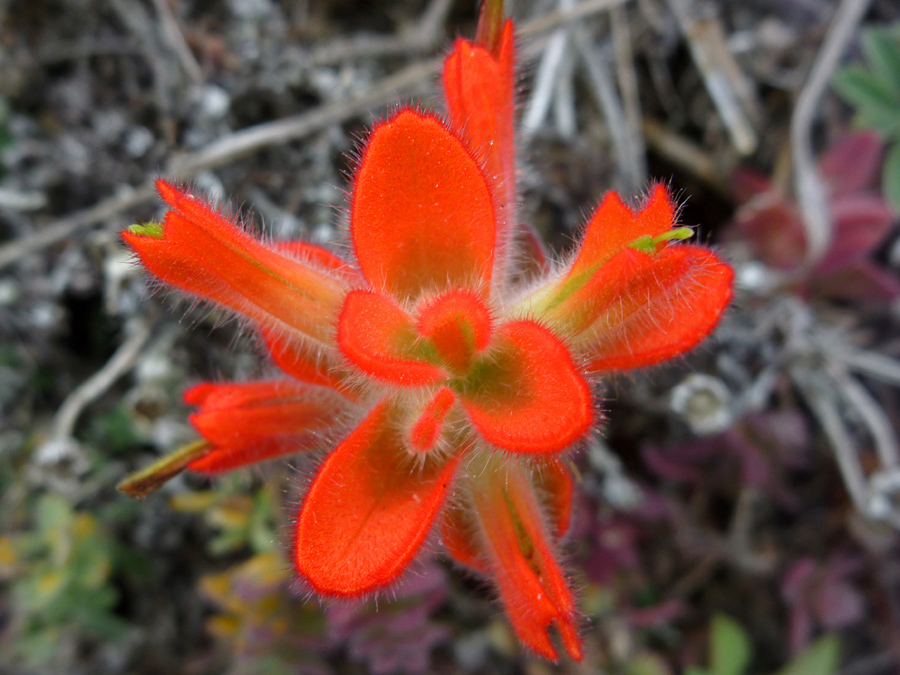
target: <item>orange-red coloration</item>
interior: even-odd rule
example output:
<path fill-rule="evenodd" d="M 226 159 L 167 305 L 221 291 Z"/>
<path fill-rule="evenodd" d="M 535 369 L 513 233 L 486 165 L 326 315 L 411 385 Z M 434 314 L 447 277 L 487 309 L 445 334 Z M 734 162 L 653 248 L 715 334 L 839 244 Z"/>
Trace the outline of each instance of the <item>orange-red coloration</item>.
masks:
<path fill-rule="evenodd" d="M 288 381 L 198 386 L 185 399 L 200 409 L 190 419 L 203 440 L 190 452 L 210 451 L 189 467 L 209 474 L 312 448 L 328 450 L 304 498 L 296 520 L 293 560 L 300 578 L 323 596 L 358 597 L 396 583 L 438 523 L 445 552 L 472 571 L 493 580 L 519 640 L 535 653 L 556 661 L 558 642 L 571 659 L 581 659 L 577 606 L 554 554 L 571 521 L 573 480 L 562 455 L 585 438 L 598 420 L 591 391 L 602 371 L 650 365 L 693 348 L 712 330 L 731 298 L 732 270 L 706 248 L 679 242 L 691 233 L 675 225 L 676 208 L 664 186 L 655 184 L 642 208 L 633 211 L 613 192 L 606 196 L 587 225 L 582 243 L 570 262 L 551 265 L 533 231 L 515 220 L 513 25 L 503 21 L 502 0 L 484 2 L 476 44 L 459 39 L 444 64 L 443 81 L 449 120 L 406 107 L 374 128 L 362 150 L 354 179 L 349 228 L 352 254 L 345 258 L 308 243 L 263 244 L 187 191 L 161 181 L 159 193 L 171 207 L 163 222 L 136 227 L 122 236 L 156 277 L 248 316 Z M 151 468 L 143 483 L 164 480 Z M 352 431 L 345 424 L 355 417 L 363 420 Z"/>
<path fill-rule="evenodd" d="M 508 615 L 519 638 L 541 656 L 556 661 L 558 656 L 549 636 L 550 626 L 556 629 L 569 656 L 576 661 L 582 659 L 581 645 L 577 633 L 577 623 L 575 603 L 549 544 L 540 516 L 540 508 L 535 498 L 533 487 L 519 464 L 511 464 L 503 472 L 497 471 L 485 474 L 482 490 L 473 491 L 472 496 L 484 551 L 490 570 L 495 578 Z"/>
<path fill-rule="evenodd" d="M 308 492 L 296 526 L 295 563 L 300 574 L 320 593 L 348 597 L 357 596 L 389 585 L 418 552 L 442 504 L 459 458 L 426 463 L 424 467 L 415 467 L 392 425 L 389 405 L 382 403 L 335 449 L 322 466 Z"/>
<path fill-rule="evenodd" d="M 345 284 L 306 265 L 301 265 L 256 241 L 214 211 L 206 204 L 164 181 L 157 181 L 157 189 L 171 207 L 162 226 L 163 237 L 142 236 L 126 231 L 122 238 L 140 255 L 142 263 L 159 278 L 194 293 L 217 301 L 248 316 L 264 326 L 272 326 L 306 339 L 325 341 Z"/>
<path fill-rule="evenodd" d="M 451 389 L 445 387 L 439 390 L 413 425 L 411 432 L 411 447 L 415 450 L 421 452 L 427 452 L 434 449 L 441 435 L 443 424 L 446 417 L 456 400 L 456 396 Z"/>
<path fill-rule="evenodd" d="M 542 492 L 548 496 L 549 514 L 552 518 L 554 529 L 553 535 L 557 538 L 562 538 L 569 530 L 574 486 L 572 477 L 568 468 L 557 457 L 550 457 L 540 465 L 536 473 L 536 482 Z"/>
<path fill-rule="evenodd" d="M 504 246 L 507 229 L 515 224 L 511 212 L 515 199 L 514 130 L 514 43 L 512 22 L 508 21 L 488 39 L 495 44 L 477 46 L 459 38 L 444 64 L 443 81 L 450 120 L 454 128 L 462 131 L 469 150 L 480 159 L 493 194 L 497 214 L 500 243 Z"/>
<path fill-rule="evenodd" d="M 524 453 L 548 453 L 562 450 L 584 435 L 593 423 L 592 401 L 589 388 L 575 366 L 565 346 L 548 330 L 533 322 L 521 321 L 507 323 L 500 328 L 493 352 L 497 353 L 496 359 L 486 361 L 485 373 L 478 373 L 477 386 L 466 392 L 463 404 L 473 424 L 487 441 L 507 450 Z"/>
<path fill-rule="evenodd" d="M 651 191 L 648 201 L 641 209 L 635 212 L 623 203 L 618 194 L 611 192 L 607 194 L 587 225 L 582 245 L 577 257 L 569 271 L 569 277 L 593 272 L 614 255 L 632 242 L 643 236 L 655 237 L 672 228 L 675 222 L 675 208 L 663 184 L 656 184 Z"/>
<path fill-rule="evenodd" d="M 596 274 L 616 289 L 597 316 L 586 336 L 591 369 L 600 371 L 648 366 L 686 351 L 693 347 L 711 331 L 731 299 L 733 273 L 730 267 L 718 261 L 712 252 L 698 247 L 674 246 L 665 249 L 655 256 L 632 250 L 623 251 Z"/>
<path fill-rule="evenodd" d="M 425 290 L 441 290 L 457 287 L 478 287 L 491 278 L 495 237 L 495 225 L 490 193 L 481 168 L 460 140 L 436 117 L 407 109 L 373 129 L 361 159 L 353 193 L 350 229 L 360 269 L 375 291 L 389 293 L 401 300 L 416 298 Z"/>
<path fill-rule="evenodd" d="M 448 554 L 457 562 L 463 565 L 483 574 L 490 574 L 487 564 L 480 559 L 480 553 L 474 531 L 474 524 L 462 509 L 452 507 L 448 509 L 440 526 L 440 530 L 442 542 Z"/>
<path fill-rule="evenodd" d="M 466 372 L 475 354 L 484 350 L 490 341 L 492 330 L 490 313 L 480 298 L 474 292 L 462 290 L 453 290 L 430 300 L 421 307 L 418 314 L 418 332 L 422 337 L 430 340 L 441 357 L 454 372 L 462 374 Z"/>
<path fill-rule="evenodd" d="M 388 298 L 376 292 L 357 290 L 348 294 L 339 320 L 337 342 L 343 354 L 357 367 L 373 378 L 406 386 L 419 386 L 440 381 L 446 376 L 441 368 L 408 356 L 416 337 L 414 324 L 408 315 Z"/>
<path fill-rule="evenodd" d="M 185 393 L 184 400 L 190 405 L 197 406 L 201 409 L 190 416 L 190 421 L 212 447 L 207 455 L 189 464 L 192 470 L 204 473 L 219 473 L 311 447 L 316 438 L 316 433 L 327 430 L 334 414 L 341 406 L 341 399 L 327 390 L 312 392 L 301 384 L 288 381 L 274 381 L 243 384 L 218 385 L 206 383 L 194 387 Z"/>

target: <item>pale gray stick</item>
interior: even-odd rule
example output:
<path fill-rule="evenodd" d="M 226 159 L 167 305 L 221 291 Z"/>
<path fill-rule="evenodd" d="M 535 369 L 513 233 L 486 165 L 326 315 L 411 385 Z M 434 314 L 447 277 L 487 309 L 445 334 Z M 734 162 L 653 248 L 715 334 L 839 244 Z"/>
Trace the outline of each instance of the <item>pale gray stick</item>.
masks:
<path fill-rule="evenodd" d="M 822 257 L 829 247 L 832 236 L 832 224 L 828 207 L 827 195 L 818 172 L 812 148 L 811 134 L 813 124 L 819 111 L 821 98 L 828 86 L 833 72 L 844 53 L 870 3 L 870 0 L 843 0 L 837 10 L 805 84 L 800 92 L 791 121 L 790 134 L 793 158 L 796 195 L 802 213 L 807 245 L 806 264 L 810 267 Z"/>

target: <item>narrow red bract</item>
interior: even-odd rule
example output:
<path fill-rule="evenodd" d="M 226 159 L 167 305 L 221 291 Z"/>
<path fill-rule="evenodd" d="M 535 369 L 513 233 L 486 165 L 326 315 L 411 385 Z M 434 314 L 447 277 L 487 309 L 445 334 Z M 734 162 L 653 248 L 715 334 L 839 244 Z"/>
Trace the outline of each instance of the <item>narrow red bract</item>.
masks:
<path fill-rule="evenodd" d="M 445 64 L 443 82 L 449 118 L 405 108 L 374 127 L 363 148 L 354 177 L 348 236 L 353 255 L 345 259 L 310 243 L 263 244 L 185 190 L 160 181 L 158 191 L 171 208 L 163 222 L 135 226 L 123 236 L 157 278 L 237 311 L 251 320 L 286 380 L 239 384 L 202 384 L 187 393 L 185 401 L 199 409 L 189 419 L 204 440 L 165 465 L 166 476 L 185 464 L 197 472 L 216 473 L 306 449 L 327 450 L 296 517 L 293 562 L 301 579 L 323 596 L 358 597 L 394 584 L 430 539 L 468 570 L 493 580 L 516 635 L 533 652 L 555 661 L 562 650 L 574 660 L 581 659 L 578 610 L 556 554 L 570 522 L 573 481 L 563 454 L 578 446 L 599 419 L 593 389 L 599 375 L 609 370 L 647 366 L 693 348 L 713 329 L 731 297 L 732 270 L 706 248 L 680 243 L 691 231 L 675 226 L 676 209 L 665 187 L 655 184 L 639 209 L 628 206 L 613 192 L 606 196 L 587 225 L 582 242 L 570 260 L 551 265 L 532 231 L 515 220 L 513 24 L 502 20 L 498 2 L 486 2 L 479 30 L 480 42 L 457 41 Z"/>

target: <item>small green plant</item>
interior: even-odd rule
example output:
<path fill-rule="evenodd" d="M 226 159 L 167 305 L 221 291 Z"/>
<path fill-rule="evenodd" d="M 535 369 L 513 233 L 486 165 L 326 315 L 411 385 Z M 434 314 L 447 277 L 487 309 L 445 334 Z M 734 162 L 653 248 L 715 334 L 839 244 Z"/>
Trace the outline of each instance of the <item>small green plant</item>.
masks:
<path fill-rule="evenodd" d="M 223 555 L 246 549 L 258 554 L 278 549 L 278 540 L 275 530 L 274 512 L 275 508 L 272 490 L 264 486 L 251 495 L 234 492 L 234 487 L 224 484 L 216 489 L 193 493 L 179 493 L 173 496 L 170 503 L 173 510 L 185 513 L 202 513 L 206 524 L 218 531 L 209 543 L 207 548 L 212 555 Z"/>
<path fill-rule="evenodd" d="M 896 212 L 900 212 L 900 115 L 896 114 L 900 106 L 900 23 L 891 26 L 871 28 L 864 32 L 862 44 L 866 65 L 852 65 L 841 69 L 837 72 L 833 82 L 834 88 L 843 99 L 856 110 L 855 125 L 864 128 L 871 128 L 877 131 L 888 146 L 882 173 L 882 193 Z"/>
<path fill-rule="evenodd" d="M 11 647 L 15 657 L 32 667 L 53 663 L 60 645 L 86 639 L 107 642 L 124 638 L 129 631 L 127 623 L 115 615 L 114 608 L 118 600 L 118 593 L 112 582 L 117 560 L 115 541 L 103 530 L 97 519 L 87 513 L 75 511 L 60 495 L 44 494 L 38 500 L 34 508 L 32 529 L 0 538 L 0 579 L 10 582 L 12 603 L 11 622 L 13 641 Z"/>
<path fill-rule="evenodd" d="M 753 648 L 750 637 L 744 628 L 735 620 L 723 614 L 718 614 L 713 617 L 710 629 L 709 642 L 709 666 L 705 668 L 696 666 L 689 667 L 683 675 L 746 675 L 752 662 Z M 795 657 L 775 675 L 830 675 L 837 672 L 840 664 L 838 638 L 830 634 L 821 638 Z"/>

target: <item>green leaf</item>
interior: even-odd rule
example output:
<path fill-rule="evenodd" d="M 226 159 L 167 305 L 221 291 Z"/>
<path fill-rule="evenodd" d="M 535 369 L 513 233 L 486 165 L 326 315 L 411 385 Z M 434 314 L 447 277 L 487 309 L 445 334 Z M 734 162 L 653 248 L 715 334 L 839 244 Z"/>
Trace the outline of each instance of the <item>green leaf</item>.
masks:
<path fill-rule="evenodd" d="M 883 195 L 890 205 L 895 214 L 900 214 L 900 143 L 895 143 L 888 152 L 883 165 L 882 174 L 882 182 L 881 186 Z"/>
<path fill-rule="evenodd" d="M 710 667 L 712 675 L 742 675 L 749 664 L 752 652 L 752 646 L 746 632 L 738 622 L 723 614 L 716 614 L 712 622 L 710 640 Z"/>
<path fill-rule="evenodd" d="M 35 521 L 37 529 L 45 539 L 45 543 L 52 543 L 56 538 L 56 534 L 61 531 L 67 531 L 72 518 L 72 509 L 66 500 L 55 494 L 45 494 L 40 497 L 35 509 Z"/>
<path fill-rule="evenodd" d="M 838 71 L 832 82 L 836 92 L 852 106 L 857 109 L 859 126 L 876 128 L 883 136 L 892 137 L 900 132 L 900 117 L 896 114 L 900 105 L 900 93 L 894 91 L 872 73 L 858 66 L 851 66 Z"/>
<path fill-rule="evenodd" d="M 821 638 L 792 660 L 778 675 L 831 675 L 837 672 L 840 664 L 840 643 L 835 635 L 827 635 Z"/>
<path fill-rule="evenodd" d="M 662 658 L 656 654 L 647 652 L 636 655 L 624 668 L 625 675 L 671 675 L 671 670 Z"/>
<path fill-rule="evenodd" d="M 900 39 L 895 31 L 883 29 L 871 29 L 864 32 L 862 45 L 867 60 L 871 67 L 873 72 L 882 83 L 900 95 Z"/>

